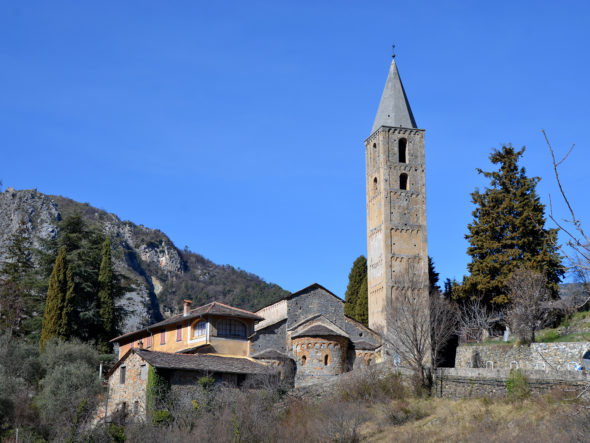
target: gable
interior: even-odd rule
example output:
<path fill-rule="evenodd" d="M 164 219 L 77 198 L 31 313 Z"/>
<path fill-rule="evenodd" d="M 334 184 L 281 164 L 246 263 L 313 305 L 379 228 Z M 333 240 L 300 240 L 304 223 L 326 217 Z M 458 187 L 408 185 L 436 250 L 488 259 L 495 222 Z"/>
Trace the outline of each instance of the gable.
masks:
<path fill-rule="evenodd" d="M 287 314 L 287 330 L 291 329 L 296 325 L 309 318 L 315 315 L 321 315 L 344 331 L 344 302 L 332 293 L 319 285 L 315 284 L 288 297 Z"/>
<path fill-rule="evenodd" d="M 303 320 L 289 328 L 288 332 L 292 338 L 301 335 L 308 335 L 314 331 L 323 331 L 322 335 L 335 335 L 349 338 L 347 332 L 322 314 L 316 314 Z"/>

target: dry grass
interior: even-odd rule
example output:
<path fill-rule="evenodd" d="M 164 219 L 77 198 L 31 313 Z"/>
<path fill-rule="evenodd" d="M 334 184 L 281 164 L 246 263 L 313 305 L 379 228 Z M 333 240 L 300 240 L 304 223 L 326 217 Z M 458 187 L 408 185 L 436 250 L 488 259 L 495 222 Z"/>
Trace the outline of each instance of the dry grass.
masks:
<path fill-rule="evenodd" d="M 389 423 L 382 409 L 375 409 L 380 418 L 364 423 L 360 430 L 361 440 L 373 442 L 390 441 L 427 441 L 432 442 L 455 441 L 549 442 L 558 441 L 588 441 L 590 429 L 590 410 L 583 405 L 563 400 L 563 395 L 553 393 L 541 398 L 514 402 L 506 400 L 474 399 L 456 400 L 432 398 L 426 399 L 408 399 L 406 408 L 420 412 L 414 419 L 398 425 Z"/>

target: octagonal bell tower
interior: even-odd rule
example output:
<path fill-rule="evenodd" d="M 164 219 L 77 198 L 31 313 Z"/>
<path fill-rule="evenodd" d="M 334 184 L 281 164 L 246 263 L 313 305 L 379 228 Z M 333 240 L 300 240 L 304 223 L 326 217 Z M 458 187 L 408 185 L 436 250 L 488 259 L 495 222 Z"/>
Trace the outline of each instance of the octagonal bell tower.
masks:
<path fill-rule="evenodd" d="M 380 333 L 388 334 L 387 322 L 391 323 L 391 313 L 399 291 L 408 290 L 425 301 L 425 309 L 428 309 L 428 262 L 426 221 L 424 129 L 418 129 L 402 84 L 394 58 L 391 64 L 371 134 L 365 141 L 366 163 L 367 237 L 369 326 Z"/>

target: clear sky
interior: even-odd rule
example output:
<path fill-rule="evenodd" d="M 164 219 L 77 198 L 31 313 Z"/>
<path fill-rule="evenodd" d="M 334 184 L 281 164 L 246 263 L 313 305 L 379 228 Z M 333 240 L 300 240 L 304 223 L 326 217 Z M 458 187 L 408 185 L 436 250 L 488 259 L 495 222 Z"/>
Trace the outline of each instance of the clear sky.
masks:
<path fill-rule="evenodd" d="M 590 4 L 586 1 L 384 1 L 243 1 L 229 2 L 173 1 L 3 1 L 0 5 L 0 178 L 6 186 L 63 195 L 105 209 L 133 222 L 165 231 L 180 249 L 186 246 L 218 263 L 237 266 L 294 291 L 317 281 L 343 297 L 352 260 L 366 252 L 364 139 L 369 136 L 391 59 L 391 43 L 396 43 L 397 62 L 418 126 L 426 129 L 427 193 L 429 252 L 443 278 L 466 274 L 466 227 L 471 218 L 470 192 L 486 184 L 474 168 L 490 169 L 488 154 L 503 143 L 527 147 L 523 163 L 530 174 L 543 177 L 537 189 L 546 204 L 552 193 L 555 213 L 565 216 L 564 207 L 558 203 L 549 155 L 540 130 L 546 128 L 557 150 L 564 153 L 573 142 L 578 146 L 563 167 L 564 183 L 583 220 L 590 224 L 588 203 L 590 144 L 590 61 Z"/>

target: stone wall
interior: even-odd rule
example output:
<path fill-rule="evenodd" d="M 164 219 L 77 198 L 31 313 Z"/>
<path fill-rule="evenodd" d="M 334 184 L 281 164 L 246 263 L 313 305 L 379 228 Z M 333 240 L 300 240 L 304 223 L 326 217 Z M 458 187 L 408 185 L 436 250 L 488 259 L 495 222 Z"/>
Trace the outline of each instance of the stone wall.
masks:
<path fill-rule="evenodd" d="M 141 420 L 145 419 L 146 413 L 146 396 L 147 374 L 148 364 L 135 353 L 131 353 L 128 357 L 114 372 L 109 378 L 108 383 L 107 416 L 111 416 L 118 411 L 126 413 L 128 417 Z M 121 374 L 122 368 L 125 368 L 125 382 L 121 384 Z"/>
<path fill-rule="evenodd" d="M 250 355 L 253 355 L 259 352 L 269 349 L 273 349 L 283 353 L 288 353 L 286 343 L 287 342 L 286 327 L 287 320 L 286 319 L 260 330 L 257 330 L 251 341 Z"/>
<path fill-rule="evenodd" d="M 501 397 L 507 395 L 506 381 L 510 376 L 510 370 L 502 369 L 478 369 L 440 368 L 434 376 L 434 392 L 438 397 L 457 398 Z M 560 388 L 572 391 L 572 395 L 582 391 L 585 386 L 590 382 L 590 375 L 578 372 L 559 372 L 549 373 L 539 370 L 522 370 L 523 374 L 526 378 L 532 394 L 539 395 L 556 388 Z"/>
<path fill-rule="evenodd" d="M 301 322 L 317 314 L 321 314 L 342 329 L 346 328 L 344 317 L 344 303 L 339 299 L 320 288 L 315 287 L 310 290 L 288 300 L 288 309 L 287 330 Z"/>
<path fill-rule="evenodd" d="M 293 352 L 297 366 L 295 381 L 296 386 L 309 383 L 313 383 L 342 374 L 345 370 L 345 366 L 347 346 L 347 339 L 343 337 L 301 337 L 293 339 Z"/>
<path fill-rule="evenodd" d="M 527 370 L 558 371 L 569 371 L 573 370 L 574 363 L 580 364 L 582 356 L 590 347 L 590 342 L 571 342 L 569 343 L 534 343 L 529 346 L 519 346 L 506 344 L 462 346 L 457 347 L 455 363 L 455 368 L 478 368 L 501 369 L 521 368 Z"/>

